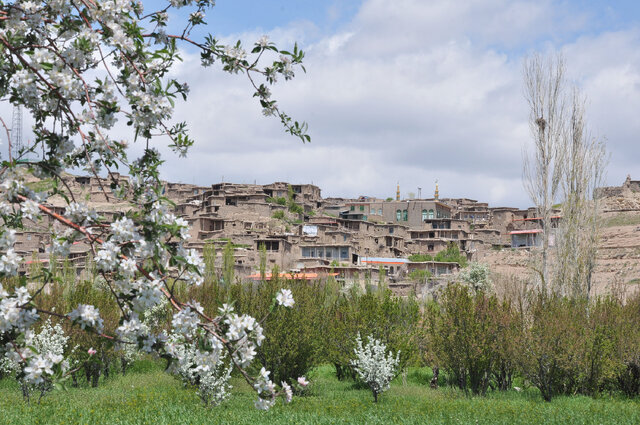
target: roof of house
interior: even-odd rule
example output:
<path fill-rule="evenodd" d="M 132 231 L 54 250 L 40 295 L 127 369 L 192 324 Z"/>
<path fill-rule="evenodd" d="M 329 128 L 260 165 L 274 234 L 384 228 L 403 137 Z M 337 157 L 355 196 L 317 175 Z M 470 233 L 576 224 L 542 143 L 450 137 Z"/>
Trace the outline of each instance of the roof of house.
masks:
<path fill-rule="evenodd" d="M 510 235 L 527 234 L 534 234 L 541 233 L 544 231 L 541 229 L 535 229 L 531 230 L 523 230 L 513 231 L 509 232 Z"/>
<path fill-rule="evenodd" d="M 409 259 L 399 258 L 394 258 L 372 257 L 362 257 L 361 260 L 362 263 L 373 264 L 404 264 L 409 262 Z"/>

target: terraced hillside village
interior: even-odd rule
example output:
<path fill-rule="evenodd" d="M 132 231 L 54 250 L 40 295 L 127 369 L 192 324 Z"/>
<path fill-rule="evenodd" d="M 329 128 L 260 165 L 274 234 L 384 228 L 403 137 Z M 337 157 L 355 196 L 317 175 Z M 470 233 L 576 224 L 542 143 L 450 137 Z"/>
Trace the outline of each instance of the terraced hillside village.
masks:
<path fill-rule="evenodd" d="M 292 184 L 280 182 L 265 185 L 224 183 L 202 186 L 166 182 L 164 195 L 175 203 L 175 214 L 187 220 L 191 226 L 191 237 L 188 246 L 202 252 L 207 246 L 214 254 L 216 269 L 221 274 L 225 250 L 233 256 L 236 277 L 242 279 L 269 279 L 275 267 L 287 277 L 309 279 L 332 277 L 346 285 L 384 282 L 401 295 L 411 290 L 425 295 L 440 283 L 455 279 L 461 267 L 472 261 L 487 263 L 492 271 L 494 281 L 525 280 L 531 275 L 531 262 L 536 252 L 541 226 L 535 210 L 492 206 L 487 203 L 465 198 L 457 199 L 439 197 L 438 188 L 431 199 L 401 199 L 399 187 L 395 198 L 380 199 L 365 197 L 354 199 L 322 197 L 320 188 L 311 184 Z M 615 290 L 634 291 L 640 282 L 640 182 L 629 178 L 621 186 L 601 188 L 597 191 L 602 229 L 593 289 L 599 293 Z M 65 175 L 64 180 L 77 200 L 83 200 L 107 222 L 123 214 L 130 206 L 110 194 L 109 182 L 93 177 Z M 16 251 L 41 263 L 49 263 L 50 227 L 55 225 L 45 217 L 39 222 L 31 222 L 17 236 Z M 90 245 L 77 243 L 70 247 L 70 261 L 80 274 L 91 259 Z M 64 199 L 52 196 L 46 203 L 55 212 L 64 213 Z M 47 190 L 48 181 L 31 181 L 34 190 Z M 560 205 L 551 220 L 563 220 Z M 115 175 L 125 188 L 128 176 Z M 268 273 L 260 273 L 261 263 Z"/>

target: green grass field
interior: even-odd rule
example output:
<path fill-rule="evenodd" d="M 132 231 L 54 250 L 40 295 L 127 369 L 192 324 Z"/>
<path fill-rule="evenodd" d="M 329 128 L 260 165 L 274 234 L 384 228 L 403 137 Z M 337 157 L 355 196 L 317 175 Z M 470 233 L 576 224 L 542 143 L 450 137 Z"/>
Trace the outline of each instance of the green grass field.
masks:
<path fill-rule="evenodd" d="M 252 424 L 507 424 L 640 424 L 640 401 L 607 396 L 597 399 L 579 396 L 558 398 L 550 403 L 543 402 L 536 390 L 530 389 L 522 392 L 490 393 L 485 397 L 470 397 L 449 387 L 432 390 L 426 384 L 429 377 L 424 369 L 411 371 L 406 387 L 397 379 L 388 392 L 382 395 L 378 404 L 374 404 L 368 390 L 359 388 L 351 382 L 339 382 L 335 378 L 331 367 L 321 367 L 311 375 L 312 385 L 309 395 L 295 398 L 291 404 L 285 405 L 280 401 L 272 410 L 265 412 L 253 408 L 254 395 L 246 384 L 235 379 L 232 398 L 217 408 L 204 408 L 193 390 L 184 389 L 179 382 L 162 371 L 159 365 L 143 362 L 126 376 L 113 377 L 98 388 L 72 388 L 67 392 L 51 392 L 39 403 L 25 404 L 15 381 L 5 379 L 0 382 L 0 424 Z"/>

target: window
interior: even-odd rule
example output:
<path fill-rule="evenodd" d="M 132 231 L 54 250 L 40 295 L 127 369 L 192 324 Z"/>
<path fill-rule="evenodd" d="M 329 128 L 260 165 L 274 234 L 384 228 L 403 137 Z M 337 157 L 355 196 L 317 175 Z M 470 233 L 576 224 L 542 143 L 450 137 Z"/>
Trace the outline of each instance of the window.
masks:
<path fill-rule="evenodd" d="M 428 214 L 428 218 L 431 219 L 435 218 L 434 217 L 434 213 L 433 209 L 430 209 Z"/>
<path fill-rule="evenodd" d="M 383 215 L 383 211 L 381 207 L 379 210 L 378 208 L 378 215 L 382 216 Z"/>
<path fill-rule="evenodd" d="M 430 244 L 430 246 L 429 244 L 427 248 L 428 250 L 429 251 L 433 251 L 434 249 L 434 245 Z"/>
<path fill-rule="evenodd" d="M 402 211 L 398 209 L 396 212 L 396 219 L 397 221 L 401 221 L 402 217 Z"/>
<path fill-rule="evenodd" d="M 408 221 L 408 210 L 403 210 L 403 221 Z"/>
<path fill-rule="evenodd" d="M 355 210 L 355 206 L 351 205 L 353 206 L 350 206 L 350 211 L 354 211 Z"/>
<path fill-rule="evenodd" d="M 394 229 L 393 227 L 389 227 L 389 234 L 393 234 L 394 233 Z"/>
<path fill-rule="evenodd" d="M 363 205 L 360 206 L 360 211 L 364 211 L 365 210 L 365 206 Z"/>
<path fill-rule="evenodd" d="M 279 241 L 265 241 L 264 244 L 266 251 L 278 251 L 279 249 Z"/>
<path fill-rule="evenodd" d="M 426 209 L 422 210 L 422 219 L 423 221 L 427 219 L 428 217 L 428 213 Z"/>
<path fill-rule="evenodd" d="M 348 252 L 348 248 L 344 247 L 340 249 L 340 258 L 343 259 L 348 259 L 349 255 Z"/>

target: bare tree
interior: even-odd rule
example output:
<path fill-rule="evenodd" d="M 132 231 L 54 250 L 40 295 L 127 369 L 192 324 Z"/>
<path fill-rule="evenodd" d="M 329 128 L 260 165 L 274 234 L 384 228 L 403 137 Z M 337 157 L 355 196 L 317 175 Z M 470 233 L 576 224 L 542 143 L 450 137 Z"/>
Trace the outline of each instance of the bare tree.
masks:
<path fill-rule="evenodd" d="M 556 237 L 555 262 L 555 282 L 556 290 L 566 295 L 589 297 L 592 285 L 592 275 L 595 267 L 600 228 L 598 217 L 598 201 L 594 196 L 595 189 L 602 185 L 607 157 L 604 141 L 590 135 L 586 128 L 585 119 L 585 99 L 578 89 L 574 87 L 571 99 L 570 114 L 564 147 L 566 152 L 562 185 L 562 220 L 559 225 Z"/>
<path fill-rule="evenodd" d="M 540 277 L 542 290 L 547 291 L 549 244 L 551 229 L 551 213 L 559 191 L 563 170 L 565 150 L 563 145 L 566 135 L 566 89 L 564 60 L 561 55 L 546 58 L 536 54 L 525 60 L 523 71 L 526 98 L 530 108 L 529 122 L 534 142 L 533 152 L 524 151 L 523 180 L 525 188 L 535 206 L 542 225 L 542 261 L 538 273 Z"/>
<path fill-rule="evenodd" d="M 594 270 L 599 231 L 599 222 L 597 216 L 597 201 L 593 196 L 595 188 L 602 183 L 606 161 L 606 149 L 603 141 L 591 136 L 586 129 L 585 116 L 585 99 L 577 88 L 572 88 L 565 79 L 565 66 L 563 57 L 559 54 L 553 57 L 543 57 L 537 53 L 526 60 L 524 66 L 525 95 L 530 107 L 529 121 L 534 143 L 532 152 L 524 152 L 523 178 L 525 187 L 541 218 L 542 234 L 541 264 L 537 269 L 541 282 L 541 289 L 546 292 L 550 290 L 567 295 L 578 296 L 588 296 L 591 290 L 591 278 Z M 551 217 L 554 204 L 560 200 L 562 207 L 562 217 L 557 229 L 552 229 Z M 550 240 L 552 236 L 554 241 L 553 264 L 551 260 Z M 551 269 L 553 273 L 553 283 L 549 279 Z"/>

